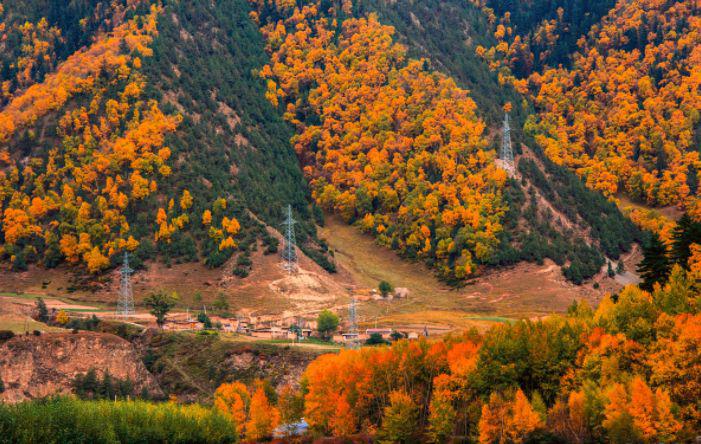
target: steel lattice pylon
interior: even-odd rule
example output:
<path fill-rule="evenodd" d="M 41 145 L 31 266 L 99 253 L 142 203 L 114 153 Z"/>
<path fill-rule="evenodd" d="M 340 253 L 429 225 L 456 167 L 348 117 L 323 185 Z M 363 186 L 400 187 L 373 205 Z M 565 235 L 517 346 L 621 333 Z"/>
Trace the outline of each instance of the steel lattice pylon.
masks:
<path fill-rule="evenodd" d="M 282 252 L 283 268 L 291 274 L 297 272 L 298 268 L 298 259 L 296 251 L 296 242 L 294 228 L 295 221 L 292 216 L 291 205 L 288 205 L 286 219 L 283 223 L 285 227 L 285 235 L 284 244 Z"/>
<path fill-rule="evenodd" d="M 120 286 L 119 297 L 117 305 L 116 316 L 127 317 L 134 315 L 134 302 L 130 277 L 134 270 L 130 268 L 128 260 L 128 253 L 124 252 L 123 264 L 120 270 Z"/>
<path fill-rule="evenodd" d="M 515 171 L 514 158 L 510 134 L 510 124 L 509 115 L 507 111 L 504 118 L 501 150 L 499 156 L 501 167 L 507 172 L 510 177 L 514 177 Z"/>
<path fill-rule="evenodd" d="M 353 295 L 349 307 L 349 333 L 351 337 L 347 342 L 349 348 L 359 348 L 359 334 L 357 326 L 357 321 L 356 300 L 355 295 Z"/>

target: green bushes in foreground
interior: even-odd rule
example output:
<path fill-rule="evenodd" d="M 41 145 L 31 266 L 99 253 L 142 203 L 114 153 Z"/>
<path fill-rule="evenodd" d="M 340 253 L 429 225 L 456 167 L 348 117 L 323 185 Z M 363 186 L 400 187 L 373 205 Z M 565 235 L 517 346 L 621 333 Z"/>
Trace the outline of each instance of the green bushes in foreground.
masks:
<path fill-rule="evenodd" d="M 233 422 L 216 411 L 197 405 L 180 405 L 172 403 L 152 403 L 141 401 L 84 401 L 71 398 L 53 398 L 10 405 L 0 404 L 0 443 L 152 443 L 157 442 L 178 443 L 235 443 L 237 439 Z"/>

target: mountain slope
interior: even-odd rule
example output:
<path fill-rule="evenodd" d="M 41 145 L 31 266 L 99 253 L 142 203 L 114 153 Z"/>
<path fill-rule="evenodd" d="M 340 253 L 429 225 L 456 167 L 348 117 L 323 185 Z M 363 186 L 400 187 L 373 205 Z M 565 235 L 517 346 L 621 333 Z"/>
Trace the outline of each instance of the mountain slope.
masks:
<path fill-rule="evenodd" d="M 527 102 L 507 84 L 502 85 L 498 75 L 490 71 L 476 53 L 477 46 L 494 40 L 483 33 L 488 27 L 487 18 L 476 7 L 449 1 L 419 3 L 400 0 L 396 2 L 366 1 L 354 3 L 351 13 L 361 16 L 376 12 L 381 22 L 395 26 L 394 40 L 408 44 L 408 54 L 427 57 L 429 64 L 454 78 L 463 86 L 469 87 L 469 95 L 479 104 L 475 113 L 490 125 L 490 131 L 485 135 L 491 140 L 490 148 L 497 148 L 501 138 L 499 128 L 502 115 L 501 106 L 509 102 L 515 105 L 512 112 L 515 128 L 512 133 L 516 154 L 521 151 L 521 141 L 534 148 L 529 152 L 538 162 L 524 166 L 522 181 L 509 181 L 504 195 L 508 210 L 501 219 L 504 228 L 498 232 L 499 245 L 488 259 L 479 262 L 485 265 L 510 265 L 523 260 L 540 262 L 543 258 L 549 258 L 564 266 L 568 277 L 577 283 L 596 274 L 604 263 L 604 255 L 612 259 L 629 250 L 631 243 L 640 239 L 639 233 L 615 206 L 597 193 L 586 189 L 575 175 L 547 161 L 534 139 L 520 130 L 531 109 Z M 553 211 L 559 212 L 561 221 L 553 218 Z"/>
<path fill-rule="evenodd" d="M 241 0 L 200 6 L 186 2 L 168 2 L 163 5 L 145 1 L 113 2 L 73 2 L 64 10 L 37 0 L 3 7 L 3 56 L 3 108 L 0 114 L 0 138 L 2 157 L 4 255 L 17 271 L 34 262 L 50 268 L 64 261 L 97 274 L 120 260 L 122 251 L 133 251 L 132 263 L 138 268 L 146 260 L 204 261 L 210 267 L 220 266 L 236 252 L 245 257 L 259 238 L 273 251 L 278 242 L 268 235 L 260 221 L 279 226 L 283 208 L 291 203 L 297 214 L 300 246 L 328 269 L 333 267 L 316 244 L 306 186 L 289 143 L 290 129 L 265 100 L 263 83 L 251 73 L 265 62 L 261 37 L 248 18 L 248 5 Z"/>
<path fill-rule="evenodd" d="M 699 109 L 701 102 L 699 83 L 701 11 L 697 2 L 618 1 L 589 29 L 582 29 L 576 47 L 571 45 L 566 66 L 544 65 L 534 71 L 520 69 L 524 59 L 533 58 L 533 42 L 523 42 L 501 23 L 494 31 L 500 43 L 482 52 L 492 66 L 531 98 L 537 110 L 526 127 L 551 159 L 574 170 L 590 187 L 608 196 L 623 193 L 636 202 L 654 206 L 676 205 L 695 214 L 699 212 L 698 185 L 699 153 Z"/>
<path fill-rule="evenodd" d="M 193 195 L 200 197 L 193 206 L 195 214 L 202 214 L 218 196 L 231 196 L 235 205 L 242 208 L 236 216 L 245 218 L 244 226 L 257 225 L 242 209 L 249 209 L 264 223 L 280 228 L 286 204 L 292 204 L 300 223 L 297 227 L 298 238 L 305 251 L 326 266 L 331 266 L 308 240 L 316 238 L 307 198 L 308 192 L 294 153 L 288 144 L 293 131 L 265 99 L 263 82 L 253 73 L 267 63 L 262 38 L 248 16 L 248 3 L 240 0 L 232 0 L 202 6 L 195 2 L 167 2 L 159 24 L 159 36 L 154 42 L 154 63 L 146 65 L 145 69 L 153 87 L 153 95 L 171 109 L 184 115 L 183 122 L 167 141 L 174 152 L 178 165 L 168 182 L 175 188 L 180 184 L 188 184 Z M 198 238 L 207 238 L 207 227 L 193 228 Z M 248 241 L 238 242 L 243 251 L 252 243 L 252 235 Z M 208 250 L 217 255 L 217 246 L 211 243 Z M 177 248 L 173 248 L 173 255 L 177 255 Z"/>
<path fill-rule="evenodd" d="M 200 262 L 211 268 L 225 267 L 240 279 L 250 274 L 253 252 L 260 247 L 273 254 L 279 243 L 264 226 L 280 227 L 284 206 L 293 205 L 301 249 L 328 271 L 335 269 L 324 242 L 317 238 L 314 223 L 322 221 L 319 205 L 376 236 L 379 243 L 426 263 L 444 279 L 456 284 L 488 267 L 552 258 L 574 283 L 596 275 L 606 256 L 616 260 L 640 236 L 614 206 L 582 187 L 574 176 L 546 161 L 535 141 L 519 129 L 533 108 L 477 55 L 477 48 L 498 42 L 486 33 L 490 19 L 477 6 L 455 2 L 305 2 L 296 9 L 286 2 L 255 1 L 255 13 L 245 0 L 209 3 L 129 1 L 113 3 L 74 2 L 63 11 L 37 0 L 4 8 L 5 40 L 14 50 L 3 53 L 5 88 L 0 123 L 4 140 L 3 253 L 17 271 L 34 262 L 48 268 L 64 262 L 97 275 L 120 262 L 123 251 L 132 251 L 132 265 L 139 269 L 147 261 Z M 515 124 L 514 145 L 517 154 L 528 144 L 517 180 L 508 179 L 493 161 L 500 136 L 501 108 L 511 106 Z"/>
<path fill-rule="evenodd" d="M 474 52 L 477 46 L 491 46 L 496 44 L 487 16 L 477 7 L 470 3 L 458 0 L 430 0 L 418 2 L 407 0 L 399 0 L 391 2 L 380 0 L 362 0 L 355 2 L 357 14 L 377 13 L 380 21 L 395 28 L 397 41 L 408 46 L 408 54 L 413 57 L 428 59 L 433 67 L 451 76 L 456 82 L 470 91 L 470 95 L 478 105 L 478 114 L 491 127 L 499 126 L 503 118 L 502 107 L 507 101 L 520 106 L 522 99 L 512 86 L 500 84 L 498 79 Z M 514 106 L 511 118 L 517 123 L 525 121 L 526 111 L 519 106 Z"/>

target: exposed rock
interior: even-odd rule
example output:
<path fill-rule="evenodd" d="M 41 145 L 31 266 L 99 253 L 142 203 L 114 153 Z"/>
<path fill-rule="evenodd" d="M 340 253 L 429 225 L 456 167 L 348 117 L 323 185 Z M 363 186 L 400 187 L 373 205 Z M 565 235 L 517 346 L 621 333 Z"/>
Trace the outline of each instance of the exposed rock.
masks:
<path fill-rule="evenodd" d="M 58 394 L 67 394 L 72 392 L 72 382 L 76 375 L 88 372 L 92 367 L 100 377 L 107 369 L 113 377 L 120 379 L 130 378 L 138 394 L 145 387 L 150 393 L 160 393 L 160 389 L 155 379 L 146 369 L 132 345 L 127 341 L 115 335 L 82 331 L 76 334 L 68 333 L 52 333 L 39 336 L 18 336 L 0 345 L 0 375 L 6 390 L 0 394 L 0 401 L 15 402 Z"/>

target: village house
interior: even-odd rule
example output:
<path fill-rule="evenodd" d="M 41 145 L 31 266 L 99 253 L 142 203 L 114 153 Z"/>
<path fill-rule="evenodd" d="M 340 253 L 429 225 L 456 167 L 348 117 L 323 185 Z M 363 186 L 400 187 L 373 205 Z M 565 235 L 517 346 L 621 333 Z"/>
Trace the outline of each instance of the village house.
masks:
<path fill-rule="evenodd" d="M 380 334 L 383 339 L 390 340 L 393 332 L 394 331 L 390 328 L 368 328 L 365 333 L 368 338 L 372 335 L 375 334 Z"/>
<path fill-rule="evenodd" d="M 178 319 L 167 319 L 164 325 L 163 324 L 163 329 L 169 331 L 198 331 L 204 329 L 204 324 L 197 321 L 198 320 Z"/>

